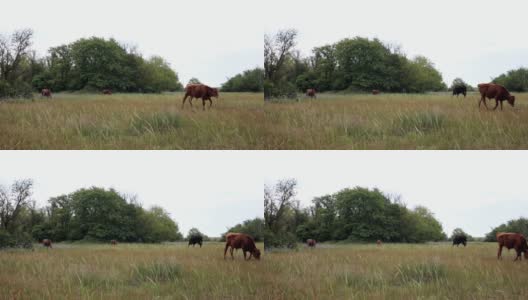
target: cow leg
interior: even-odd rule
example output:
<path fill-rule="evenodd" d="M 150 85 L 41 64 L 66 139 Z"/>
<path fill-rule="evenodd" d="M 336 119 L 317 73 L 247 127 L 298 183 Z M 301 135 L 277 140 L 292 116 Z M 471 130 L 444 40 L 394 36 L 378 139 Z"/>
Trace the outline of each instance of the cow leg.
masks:
<path fill-rule="evenodd" d="M 246 257 L 246 252 L 247 251 L 243 250 L 244 260 L 248 260 Z"/>
<path fill-rule="evenodd" d="M 206 106 L 205 101 L 207 100 L 202 99 L 203 107 L 204 112 L 205 110 L 205 104 Z"/>
<path fill-rule="evenodd" d="M 226 255 L 229 245 L 230 244 L 226 243 L 224 253 L 224 260 L 226 257 Z"/>
<path fill-rule="evenodd" d="M 497 257 L 499 259 L 501 259 L 502 251 L 502 247 L 500 244 L 499 247 Z"/>
<path fill-rule="evenodd" d="M 492 109 L 495 110 L 496 110 L 497 106 L 498 108 L 499 102 L 498 100 L 494 100 L 496 101 L 496 104 L 494 108 Z"/>
<path fill-rule="evenodd" d="M 186 95 L 185 95 L 182 102 L 182 108 L 183 110 L 184 106 L 186 100 L 188 96 Z"/>
<path fill-rule="evenodd" d="M 189 100 L 189 102 L 192 109 L 192 103 L 193 97 L 191 96 Z"/>
<path fill-rule="evenodd" d="M 232 259 L 233 261 L 234 259 L 233 253 L 234 249 L 235 248 L 231 247 L 230 252 Z"/>
<path fill-rule="evenodd" d="M 479 107 L 480 109 L 480 104 L 483 103 L 486 108 L 486 109 L 490 109 L 487 107 L 486 99 L 485 96 L 482 96 L 480 101 L 479 103 Z"/>
<path fill-rule="evenodd" d="M 209 108 L 211 108 L 212 104 L 212 100 L 210 99 L 207 100 L 210 102 Z"/>
<path fill-rule="evenodd" d="M 503 109 L 503 101 L 500 101 L 500 106 L 502 112 Z"/>

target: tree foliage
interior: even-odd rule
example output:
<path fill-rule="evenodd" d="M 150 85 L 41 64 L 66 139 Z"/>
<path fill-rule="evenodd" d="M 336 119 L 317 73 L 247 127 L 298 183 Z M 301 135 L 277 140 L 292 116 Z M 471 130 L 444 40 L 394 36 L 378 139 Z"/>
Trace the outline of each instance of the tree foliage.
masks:
<path fill-rule="evenodd" d="M 296 181 L 292 179 L 279 181 L 275 186 L 266 186 L 265 191 L 265 239 L 266 247 L 283 247 L 291 244 L 292 237 L 296 241 L 305 241 L 310 238 L 320 241 L 338 241 L 342 240 L 353 241 L 375 241 L 379 239 L 388 242 L 410 242 L 415 243 L 444 240 L 446 236 L 440 223 L 427 208 L 419 206 L 414 209 L 409 209 L 397 198 L 393 199 L 377 189 L 371 189 L 359 187 L 344 189 L 336 193 L 317 197 L 312 200 L 312 205 L 307 208 L 301 208 L 298 201 L 293 199 L 296 193 Z"/>
<path fill-rule="evenodd" d="M 511 91 L 524 92 L 528 91 L 528 68 L 520 68 L 516 70 L 511 70 L 504 74 L 502 74 L 493 80 L 493 82 L 502 85 Z"/>
<path fill-rule="evenodd" d="M 235 76 L 229 79 L 221 87 L 222 91 L 231 92 L 263 92 L 264 88 L 263 82 L 264 78 L 264 70 L 258 67 L 251 70 L 247 70 L 242 73 Z"/>
<path fill-rule="evenodd" d="M 485 237 L 485 241 L 492 242 L 496 242 L 496 232 L 509 232 L 520 233 L 527 237 L 528 237 L 528 218 L 518 218 L 520 219 L 511 220 L 492 229 Z"/>
<path fill-rule="evenodd" d="M 357 91 L 370 91 L 374 89 L 389 92 L 404 92 L 421 93 L 431 91 L 441 91 L 447 88 L 440 73 L 431 61 L 421 55 L 409 60 L 398 48 L 384 43 L 378 39 L 370 39 L 361 37 L 347 38 L 332 44 L 315 47 L 311 56 L 303 57 L 294 49 L 297 32 L 293 30 L 280 31 L 274 36 L 265 35 L 265 96 L 269 98 L 274 97 L 283 97 L 292 92 L 304 91 L 309 88 L 314 88 L 319 91 L 336 91 L 340 90 Z"/>
<path fill-rule="evenodd" d="M 245 233 L 253 237 L 256 242 L 264 241 L 264 220 L 261 218 L 256 218 L 251 220 L 246 220 L 242 223 L 234 226 L 228 229 L 226 233 L 229 232 Z M 222 239 L 225 240 L 225 232 L 222 236 Z"/>

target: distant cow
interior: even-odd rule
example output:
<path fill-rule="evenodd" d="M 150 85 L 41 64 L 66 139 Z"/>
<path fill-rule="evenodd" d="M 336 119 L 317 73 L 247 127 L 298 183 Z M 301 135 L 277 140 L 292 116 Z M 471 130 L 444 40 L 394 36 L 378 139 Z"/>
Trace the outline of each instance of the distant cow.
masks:
<path fill-rule="evenodd" d="M 185 95 L 182 102 L 182 110 L 184 107 L 184 105 L 187 98 L 190 97 L 189 102 L 192 109 L 192 102 L 193 98 L 201 98 L 203 105 L 203 110 L 205 110 L 205 102 L 207 99 L 210 103 L 210 107 L 212 106 L 212 102 L 211 97 L 215 97 L 218 99 L 219 94 L 218 89 L 209 87 L 209 86 L 201 84 L 189 84 L 185 89 Z"/>
<path fill-rule="evenodd" d="M 113 246 L 117 245 L 117 240 L 111 240 L 110 242 Z"/>
<path fill-rule="evenodd" d="M 453 239 L 452 246 L 456 245 L 457 247 L 461 244 L 463 244 L 465 248 L 467 244 L 467 237 L 464 235 L 457 235 L 453 237 Z"/>
<path fill-rule="evenodd" d="M 372 95 L 377 95 L 381 92 L 380 91 L 375 89 L 373 90 L 372 91 Z"/>
<path fill-rule="evenodd" d="M 104 95 L 112 95 L 112 90 L 110 89 L 103 89 L 103 91 L 102 91 Z"/>
<path fill-rule="evenodd" d="M 312 98 L 316 98 L 316 90 L 314 89 L 307 89 L 306 94 L 308 97 Z"/>
<path fill-rule="evenodd" d="M 494 110 L 496 109 L 500 102 L 501 111 L 503 108 L 503 100 L 507 100 L 510 105 L 514 108 L 515 96 L 510 95 L 509 91 L 503 86 L 496 84 L 491 83 L 487 84 L 478 84 L 479 91 L 481 95 L 481 98 L 479 102 L 479 109 L 482 102 L 488 110 L 486 102 L 486 98 L 495 99 L 496 103 Z"/>
<path fill-rule="evenodd" d="M 501 259 L 502 251 L 502 247 L 506 247 L 508 250 L 512 248 L 516 250 L 517 255 L 514 261 L 523 259 L 520 254 L 524 252 L 525 259 L 528 259 L 528 246 L 527 242 L 525 238 L 522 234 L 516 233 L 511 233 L 497 232 L 496 237 L 499 247 L 497 257 L 499 259 Z"/>
<path fill-rule="evenodd" d="M 203 237 L 200 235 L 194 235 L 189 237 L 188 248 L 191 245 L 195 246 L 195 244 L 199 244 L 200 248 L 202 247 Z"/>
<path fill-rule="evenodd" d="M 43 97 L 52 98 L 52 94 L 50 89 L 42 89 L 41 92 L 41 96 Z"/>
<path fill-rule="evenodd" d="M 51 248 L 52 248 L 52 243 L 50 239 L 43 239 L 42 242 L 43 246 L 47 247 L 48 249 Z"/>
<path fill-rule="evenodd" d="M 315 248 L 316 244 L 316 240 L 312 239 L 307 239 L 307 246 L 311 248 Z"/>
<path fill-rule="evenodd" d="M 376 243 L 379 248 L 382 244 L 382 241 L 381 240 L 377 240 Z"/>
<path fill-rule="evenodd" d="M 230 253 L 233 260 L 234 258 L 233 253 L 234 249 L 243 249 L 244 259 L 249 261 L 253 255 L 258 261 L 260 258 L 260 250 L 256 248 L 255 243 L 252 237 L 246 234 L 240 233 L 230 233 L 226 235 L 226 243 L 224 253 L 224 259 L 225 259 L 228 248 L 230 248 Z M 246 252 L 249 252 L 250 254 L 248 258 L 246 258 Z"/>
<path fill-rule="evenodd" d="M 467 89 L 468 88 L 464 85 L 454 86 L 452 93 L 453 97 L 455 94 L 458 98 L 459 94 L 463 94 L 464 98 L 466 97 Z"/>

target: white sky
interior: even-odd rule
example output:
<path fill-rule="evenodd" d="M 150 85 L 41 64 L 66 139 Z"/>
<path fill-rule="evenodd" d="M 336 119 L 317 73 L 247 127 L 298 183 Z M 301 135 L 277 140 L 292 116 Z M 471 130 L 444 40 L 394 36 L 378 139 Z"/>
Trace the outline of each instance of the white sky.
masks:
<path fill-rule="evenodd" d="M 528 151 L 285 151 L 269 153 L 263 168 L 266 184 L 274 184 L 277 180 L 287 178 L 296 178 L 299 184 L 297 198 L 305 207 L 311 205 L 311 200 L 315 197 L 334 193 L 344 188 L 359 186 L 372 188 L 377 187 L 384 192 L 401 195 L 403 201 L 411 208 L 421 204 L 430 209 L 444 226 L 444 231 L 450 235 L 454 228 L 460 227 L 473 236 L 483 236 L 494 227 L 512 219 L 528 216 L 528 195 L 526 171 L 528 167 Z"/>
<path fill-rule="evenodd" d="M 138 46 L 138 50 L 145 56 L 159 55 L 168 60 L 174 70 L 178 72 L 181 82 L 185 85 L 191 77 L 196 77 L 208 85 L 217 86 L 236 74 L 248 69 L 263 65 L 263 26 L 258 9 L 264 3 L 257 0 L 231 0 L 227 1 L 205 0 L 185 1 L 141 0 L 100 0 L 82 1 L 60 0 L 12 0 L 1 2 L 0 34 L 9 34 L 16 29 L 25 28 L 32 28 L 35 32 L 33 48 L 41 55 L 47 54 L 48 48 L 72 42 L 80 38 L 95 36 L 108 38 L 112 37 L 121 42 Z"/>
<path fill-rule="evenodd" d="M 347 37 L 361 36 L 372 38 L 377 37 L 383 41 L 402 46 L 402 50 L 410 57 L 420 54 L 432 60 L 443 75 L 444 81 L 449 85 L 455 77 L 460 77 L 472 85 L 482 82 L 489 82 L 491 78 L 512 69 L 528 66 L 528 41 L 526 37 L 528 0 L 507 0 L 501 1 L 479 0 L 449 0 L 439 1 L 405 0 L 398 1 L 388 0 L 353 1 L 347 0 L 313 0 L 295 1 L 269 0 L 265 6 L 273 9 L 273 16 L 265 25 L 265 33 L 275 33 L 278 29 L 295 28 L 299 31 L 298 47 L 304 55 L 309 55 L 314 47 L 333 43 Z"/>
<path fill-rule="evenodd" d="M 190 228 L 195 227 L 208 236 L 218 236 L 232 226 L 245 220 L 263 216 L 263 177 L 257 166 L 254 153 L 233 151 L 0 151 L 0 165 L 2 169 L 0 176 L 0 184 L 8 187 L 15 179 L 32 178 L 35 182 L 33 198 L 39 206 L 45 206 L 50 197 L 71 193 L 79 188 L 96 186 L 109 188 L 113 187 L 119 192 L 137 195 L 140 203 L 146 208 L 156 205 L 165 208 L 178 223 L 181 231 L 185 236 Z"/>

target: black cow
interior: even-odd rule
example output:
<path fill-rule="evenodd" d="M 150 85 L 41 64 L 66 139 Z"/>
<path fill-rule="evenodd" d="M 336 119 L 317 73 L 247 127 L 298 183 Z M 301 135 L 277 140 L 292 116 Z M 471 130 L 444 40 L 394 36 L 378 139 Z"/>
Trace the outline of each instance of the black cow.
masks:
<path fill-rule="evenodd" d="M 457 247 L 461 244 L 465 245 L 464 246 L 464 248 L 467 244 L 467 237 L 464 235 L 458 235 L 453 237 L 453 246 L 456 245 Z"/>
<path fill-rule="evenodd" d="M 459 94 L 463 94 L 465 99 L 466 96 L 467 88 L 465 85 L 458 85 L 460 86 L 455 86 L 453 89 L 452 95 L 454 96 L 455 95 L 458 97 Z"/>
<path fill-rule="evenodd" d="M 201 249 L 202 246 L 203 238 L 201 235 L 194 235 L 189 238 L 188 247 L 192 244 L 194 248 L 195 244 L 199 244 Z"/>

